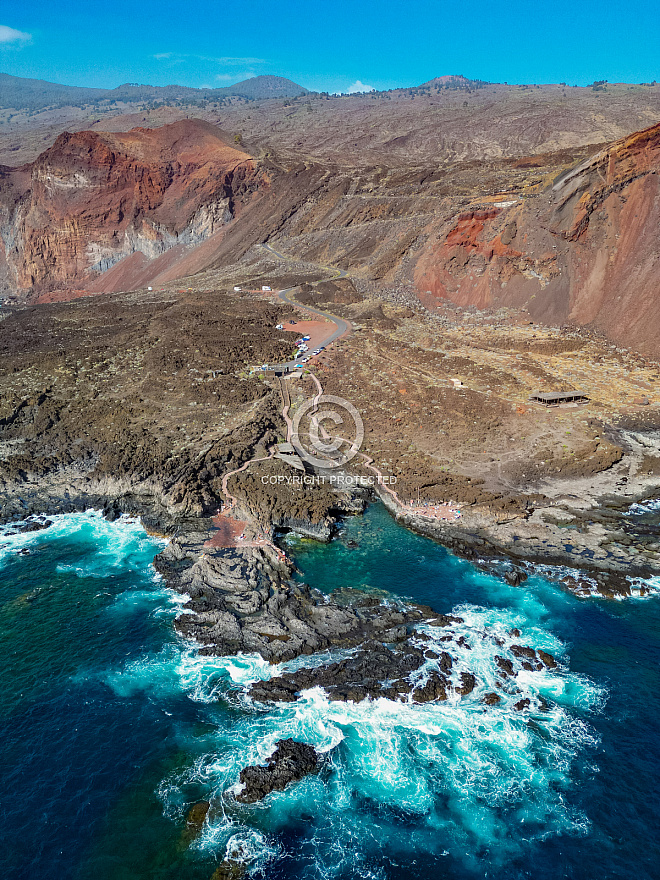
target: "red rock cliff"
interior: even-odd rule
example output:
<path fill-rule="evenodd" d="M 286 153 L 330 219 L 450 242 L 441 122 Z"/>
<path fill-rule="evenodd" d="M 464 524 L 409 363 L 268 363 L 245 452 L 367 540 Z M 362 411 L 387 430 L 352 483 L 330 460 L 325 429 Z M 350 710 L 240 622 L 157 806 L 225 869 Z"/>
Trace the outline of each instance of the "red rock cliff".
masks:
<path fill-rule="evenodd" d="M 199 120 L 183 120 L 156 130 L 138 129 L 119 134 L 86 132 L 63 134 L 32 165 L 19 169 L 0 169 L 0 217 L 6 275 L 18 289 L 36 292 L 91 285 L 99 274 L 135 253 L 150 261 L 172 248 L 202 241 L 232 219 L 263 182 L 249 156 L 225 142 L 218 128 Z"/>
<path fill-rule="evenodd" d="M 571 322 L 596 328 L 617 342 L 660 357 L 660 124 L 616 142 L 562 176 L 538 196 L 497 205 L 487 210 L 463 213 L 441 230 L 419 257 L 414 278 L 423 300 L 431 306 L 443 297 L 461 305 L 526 307 L 534 320 L 556 323 Z"/>

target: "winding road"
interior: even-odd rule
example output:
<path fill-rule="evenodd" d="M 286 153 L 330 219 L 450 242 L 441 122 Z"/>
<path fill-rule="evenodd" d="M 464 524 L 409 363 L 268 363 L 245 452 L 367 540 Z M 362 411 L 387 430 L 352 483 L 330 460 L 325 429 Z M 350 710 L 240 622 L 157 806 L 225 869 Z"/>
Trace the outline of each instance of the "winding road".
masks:
<path fill-rule="evenodd" d="M 360 451 L 359 455 L 364 466 L 378 477 L 378 482 L 393 500 L 398 514 L 407 513 L 434 519 L 457 519 L 461 513 L 455 510 L 452 502 L 425 506 L 414 506 L 413 502 L 405 503 L 388 484 L 381 471 L 373 464 L 373 459 Z M 334 330 L 318 344 L 320 349 L 325 347 L 352 329 L 350 322 L 322 310 L 301 304 L 291 298 L 291 293 L 297 286 L 278 291 L 279 298 L 290 305 L 330 321 L 334 326 Z M 229 491 L 228 482 L 231 477 L 247 469 L 251 464 L 272 459 L 276 453 L 276 446 L 271 446 L 267 456 L 255 457 L 241 466 L 226 473 L 222 481 L 222 492 L 227 501 L 227 505 L 215 519 L 217 525 L 220 519 L 231 516 L 238 505 L 238 498 Z M 291 402 L 286 377 L 278 376 L 282 399 L 282 415 L 287 427 L 287 441 L 291 440 L 293 426 L 289 413 Z M 279 558 L 286 559 L 285 553 L 263 534 L 258 534 L 254 540 L 243 541 L 240 546 L 255 546 L 268 547 L 274 551 Z M 323 389 L 318 377 L 310 370 L 309 375 L 315 384 L 317 393 L 314 398 L 312 412 L 316 412 Z M 269 370 L 281 370 L 302 367 L 301 359 L 295 359 L 282 364 L 268 366 Z M 262 247 L 282 261 L 291 261 L 288 257 L 276 251 L 269 245 L 263 243 Z M 348 272 L 337 268 L 332 280 L 346 277 Z M 325 439 L 332 439 L 326 432 L 322 429 Z M 209 547 L 213 545 L 212 539 L 204 545 Z M 330 271 L 330 267 L 321 267 Z"/>
<path fill-rule="evenodd" d="M 319 343 L 318 348 L 324 348 L 348 332 L 352 329 L 350 322 L 332 314 L 316 308 L 298 303 L 291 295 L 298 285 L 281 290 L 278 294 L 279 298 L 288 304 L 329 321 L 335 325 L 335 329 Z M 269 370 L 293 369 L 304 366 L 300 357 L 288 362 L 269 366 Z M 263 248 L 276 257 L 286 262 L 291 262 L 290 258 L 276 251 L 269 244 L 262 244 Z M 334 280 L 347 277 L 347 271 L 337 268 L 321 267 L 337 273 L 330 280 Z"/>

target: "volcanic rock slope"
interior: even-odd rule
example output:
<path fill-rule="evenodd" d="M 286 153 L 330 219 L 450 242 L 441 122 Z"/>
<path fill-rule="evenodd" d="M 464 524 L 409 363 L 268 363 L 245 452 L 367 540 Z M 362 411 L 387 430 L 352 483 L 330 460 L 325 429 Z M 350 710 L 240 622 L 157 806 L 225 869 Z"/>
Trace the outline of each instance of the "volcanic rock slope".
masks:
<path fill-rule="evenodd" d="M 559 113 L 553 130 L 546 99 L 544 137 L 540 143 L 510 138 L 511 119 L 524 111 L 526 97 L 508 95 L 479 97 L 485 107 L 455 111 L 467 114 L 462 134 L 472 132 L 468 121 L 509 108 L 499 139 L 491 118 L 482 144 L 470 141 L 481 158 L 448 149 L 440 127 L 436 132 L 436 163 L 430 161 L 428 125 L 421 153 L 418 133 L 410 132 L 409 161 L 401 163 L 401 140 L 397 135 L 380 163 L 367 165 L 359 148 L 352 164 L 333 147 L 324 160 L 315 145 L 327 122 L 325 109 L 299 125 L 300 139 L 292 149 L 289 116 L 300 116 L 299 108 L 279 108 L 284 135 L 261 119 L 261 134 L 240 150 L 228 143 L 232 136 L 200 120 L 183 120 L 154 129 L 137 128 L 126 133 L 88 132 L 64 134 L 31 165 L 1 171 L 0 206 L 5 288 L 33 300 L 66 299 L 81 293 L 104 293 L 162 284 L 211 269 L 227 279 L 239 261 L 248 266 L 260 256 L 254 245 L 267 241 L 308 264 L 339 265 L 365 284 L 414 287 L 425 306 L 432 310 L 448 300 L 460 306 L 525 308 L 534 320 L 551 324 L 574 323 L 602 331 L 615 341 L 655 356 L 659 317 L 654 306 L 657 271 L 659 125 L 624 137 L 605 147 L 587 142 L 606 133 L 602 127 L 581 132 L 574 145 L 561 148 L 570 119 Z M 399 96 L 380 127 L 402 129 L 403 112 Z M 617 121 L 612 131 L 624 126 L 620 95 L 601 97 Z M 521 148 L 554 147 L 553 151 L 520 155 Z M 271 122 L 277 110 L 269 101 L 262 116 Z M 356 103 L 355 116 L 369 114 Z M 639 107 L 629 119 L 638 122 Z"/>
<path fill-rule="evenodd" d="M 33 294 L 90 287 L 97 276 L 129 257 L 114 285 L 128 289 L 140 284 L 140 268 L 174 248 L 179 257 L 184 247 L 203 241 L 235 217 L 241 206 L 266 182 L 248 155 L 227 144 L 218 128 L 198 120 L 184 120 L 156 130 L 137 129 L 121 134 L 85 132 L 63 134 L 32 165 L 17 169 L 0 168 L 0 209 L 5 283 Z M 165 270 L 167 262 L 157 268 Z"/>
<path fill-rule="evenodd" d="M 567 322 L 596 328 L 615 341 L 657 357 L 660 322 L 658 303 L 660 268 L 660 124 L 613 143 L 549 183 L 537 198 L 526 198 L 524 193 L 504 193 L 475 209 L 460 213 L 434 241 L 430 240 L 415 266 L 415 281 L 423 300 L 431 306 L 443 297 L 461 306 L 526 308 L 535 320 L 553 324 Z"/>

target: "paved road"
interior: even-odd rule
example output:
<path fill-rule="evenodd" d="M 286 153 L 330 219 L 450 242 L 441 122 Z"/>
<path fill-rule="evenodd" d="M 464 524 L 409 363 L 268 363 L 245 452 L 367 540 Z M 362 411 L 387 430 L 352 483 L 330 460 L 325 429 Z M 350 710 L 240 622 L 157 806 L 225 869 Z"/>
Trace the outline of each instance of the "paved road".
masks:
<path fill-rule="evenodd" d="M 297 308 L 302 309 L 314 315 L 322 317 L 330 321 L 335 325 L 335 329 L 324 339 L 316 347 L 325 347 L 351 329 L 350 323 L 335 315 L 306 305 L 299 304 L 290 295 L 297 287 L 292 287 L 280 291 L 278 295 L 285 302 Z M 269 369 L 295 368 L 305 366 L 299 358 L 282 364 L 269 365 Z M 270 245 L 265 244 L 261 246 L 283 261 L 290 261 L 290 258 L 276 251 Z M 333 280 L 346 277 L 348 272 L 337 268 L 334 276 L 328 280 Z"/>

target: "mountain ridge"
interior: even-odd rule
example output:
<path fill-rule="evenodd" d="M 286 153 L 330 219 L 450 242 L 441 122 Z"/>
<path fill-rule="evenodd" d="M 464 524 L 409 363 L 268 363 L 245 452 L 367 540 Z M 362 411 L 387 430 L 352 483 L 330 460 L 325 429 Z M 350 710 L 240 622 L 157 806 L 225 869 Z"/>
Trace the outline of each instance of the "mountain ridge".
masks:
<path fill-rule="evenodd" d="M 307 95 L 309 90 L 284 77 L 269 75 L 259 75 L 229 86 L 218 88 L 197 88 L 172 84 L 164 86 L 154 86 L 146 84 L 125 83 L 113 89 L 70 86 L 37 79 L 18 77 L 5 73 L 0 73 L 0 109 L 41 110 L 53 106 L 73 106 L 92 104 L 103 101 L 131 103 L 164 100 L 192 100 L 200 98 L 217 98 L 240 97 L 250 100 L 263 100 L 273 97 L 283 98 Z"/>

